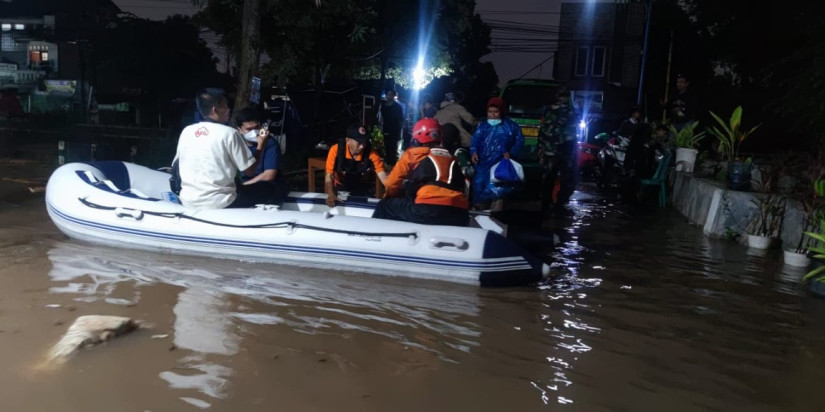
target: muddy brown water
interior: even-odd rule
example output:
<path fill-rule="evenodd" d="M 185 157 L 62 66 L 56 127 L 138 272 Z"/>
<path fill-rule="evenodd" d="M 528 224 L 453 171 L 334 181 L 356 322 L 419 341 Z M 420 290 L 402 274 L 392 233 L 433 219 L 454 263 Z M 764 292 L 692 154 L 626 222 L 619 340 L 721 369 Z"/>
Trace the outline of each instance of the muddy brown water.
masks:
<path fill-rule="evenodd" d="M 0 202 L 0 395 L 3 410 L 50 411 L 176 411 L 180 410 L 393 411 L 451 410 L 508 411 L 558 410 L 607 411 L 748 411 L 825 410 L 821 389 L 825 374 L 825 301 L 809 296 L 783 267 L 777 252 L 752 257 L 742 245 L 710 240 L 675 213 L 632 214 L 604 200 L 580 200 L 572 217 L 555 222 L 563 229 L 563 244 L 542 254 L 553 259 L 560 278 L 539 286 L 505 289 L 489 289 L 397 278 L 116 249 L 67 239 L 48 220 L 41 193 Z M 61 366 L 46 371 L 33 368 L 76 317 L 87 314 L 121 315 L 143 320 L 150 327 L 82 352 Z"/>

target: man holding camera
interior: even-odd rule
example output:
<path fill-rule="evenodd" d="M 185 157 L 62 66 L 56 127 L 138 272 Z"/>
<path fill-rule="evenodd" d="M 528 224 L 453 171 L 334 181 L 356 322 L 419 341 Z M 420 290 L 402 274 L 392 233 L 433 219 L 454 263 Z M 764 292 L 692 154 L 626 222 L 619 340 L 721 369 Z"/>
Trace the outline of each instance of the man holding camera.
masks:
<path fill-rule="evenodd" d="M 262 181 L 246 185 L 236 183 L 237 172 L 254 173 L 269 136 L 267 131 L 256 136 L 257 150 L 253 155 L 247 147 L 244 139 L 237 130 L 226 125 L 230 115 L 227 98 L 221 89 L 205 89 L 196 96 L 196 107 L 205 120 L 186 127 L 181 133 L 175 157 L 179 171 L 181 186 L 179 198 L 184 206 L 203 209 L 236 208 L 253 207 L 257 204 L 271 202 L 273 189 L 269 183 Z"/>

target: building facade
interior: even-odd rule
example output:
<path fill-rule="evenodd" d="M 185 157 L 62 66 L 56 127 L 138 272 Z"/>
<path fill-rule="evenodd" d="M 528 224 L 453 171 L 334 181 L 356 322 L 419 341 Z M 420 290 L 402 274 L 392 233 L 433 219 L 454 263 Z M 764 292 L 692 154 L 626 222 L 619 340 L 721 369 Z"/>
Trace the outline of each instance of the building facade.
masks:
<path fill-rule="evenodd" d="M 612 125 L 628 115 L 630 108 L 635 105 L 639 85 L 645 18 L 645 6 L 643 2 L 630 1 L 607 3 L 562 3 L 559 33 L 559 45 L 554 68 L 555 78 L 570 88 L 577 111 L 584 117 L 594 122 L 591 130 L 608 131 Z"/>
<path fill-rule="evenodd" d="M 91 35 L 117 19 L 120 9 L 109 0 L 0 0 L 0 89 L 15 91 L 22 101 L 31 104 L 30 96 L 37 93 L 49 93 L 47 82 L 83 84 L 85 71 L 84 64 L 84 47 Z"/>

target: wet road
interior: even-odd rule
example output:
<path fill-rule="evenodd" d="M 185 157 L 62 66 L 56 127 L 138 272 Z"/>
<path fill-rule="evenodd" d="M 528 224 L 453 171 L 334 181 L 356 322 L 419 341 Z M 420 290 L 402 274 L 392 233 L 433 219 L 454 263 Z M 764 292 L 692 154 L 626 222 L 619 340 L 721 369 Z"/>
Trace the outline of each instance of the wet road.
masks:
<path fill-rule="evenodd" d="M 491 289 L 352 273 L 333 273 L 289 267 L 140 252 L 87 245 L 66 239 L 50 223 L 40 199 L 0 204 L 0 365 L 0 389 L 6 410 L 233 410 L 370 411 L 475 410 L 692 411 L 696 410 L 801 411 L 825 410 L 817 393 L 825 377 L 825 301 L 808 296 L 794 279 L 800 273 L 784 273 L 778 253 L 752 257 L 742 245 L 707 239 L 675 212 L 635 213 L 604 199 L 585 197 L 575 205 L 573 216 L 556 221 L 565 243 L 541 254 L 554 258 L 558 279 L 536 287 Z M 151 327 L 79 354 L 64 365 L 45 372 L 33 368 L 75 317 L 86 314 L 124 315 L 143 320 Z"/>

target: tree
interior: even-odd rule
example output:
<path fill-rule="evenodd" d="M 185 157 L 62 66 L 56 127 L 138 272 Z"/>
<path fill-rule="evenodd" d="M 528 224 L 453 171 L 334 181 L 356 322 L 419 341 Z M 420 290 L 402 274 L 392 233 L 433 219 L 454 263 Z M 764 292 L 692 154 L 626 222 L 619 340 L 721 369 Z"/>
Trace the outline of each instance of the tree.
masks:
<path fill-rule="evenodd" d="M 205 83 L 216 81 L 219 76 L 216 69 L 216 61 L 207 45 L 199 37 L 199 28 L 193 24 L 188 17 L 174 16 L 163 22 L 159 22 L 129 17 L 121 19 L 117 24 L 100 32 L 100 38 L 94 39 L 90 59 L 94 64 L 92 76 L 100 93 L 121 94 L 127 91 L 132 94 L 150 95 L 162 100 L 185 96 L 192 96 Z"/>
<path fill-rule="evenodd" d="M 478 64 L 478 58 L 489 51 L 489 29 L 474 12 L 475 2 L 463 0 L 427 0 L 420 2 L 411 2 L 387 0 L 346 0 L 309 2 L 304 0 L 253 0 L 260 2 L 260 47 L 252 49 L 269 56 L 271 62 L 264 65 L 262 72 L 265 79 L 283 84 L 290 82 L 321 84 L 328 78 L 365 78 L 382 79 L 388 76 L 409 76 L 419 57 L 419 43 L 423 39 L 425 53 L 421 57 L 432 67 L 441 67 L 443 73 L 458 69 L 467 72 Z M 246 22 L 241 16 L 241 6 L 232 0 L 193 0 L 206 7 L 197 15 L 197 20 L 220 35 L 223 45 L 240 61 L 255 61 L 258 57 L 245 57 L 240 45 L 245 36 L 240 35 Z"/>
<path fill-rule="evenodd" d="M 811 139 L 815 139 L 814 146 L 820 147 L 825 139 L 825 119 L 822 115 L 825 111 L 825 74 L 821 69 L 825 63 L 825 24 L 821 18 L 822 13 L 813 12 L 799 15 L 794 28 L 799 37 L 794 40 L 797 46 L 771 64 L 770 82 L 772 94 L 775 98 L 768 106 L 784 120 L 786 125 Z"/>
<path fill-rule="evenodd" d="M 707 39 L 716 78 L 724 80 L 739 92 L 739 101 L 751 106 L 766 119 L 761 135 L 786 134 L 789 129 L 808 135 L 820 135 L 825 122 L 821 117 L 820 97 L 825 86 L 817 64 L 825 59 L 822 53 L 825 42 L 821 17 L 825 8 L 821 2 L 794 1 L 778 6 L 773 3 L 734 0 L 721 2 L 712 0 L 688 0 L 684 3 L 702 36 Z M 732 102 L 727 105 L 731 107 L 736 105 Z"/>
<path fill-rule="evenodd" d="M 222 35 L 221 44 L 234 52 L 239 66 L 233 117 L 249 104 L 252 88 L 251 81 L 259 66 L 261 51 L 261 16 L 271 10 L 279 2 L 275 0 L 244 0 L 240 6 L 236 0 L 192 0 L 194 4 L 205 8 L 196 15 L 196 20 Z"/>
<path fill-rule="evenodd" d="M 235 99 L 234 111 L 232 117 L 233 123 L 235 117 L 241 110 L 247 106 L 251 96 L 252 88 L 252 78 L 257 70 L 259 64 L 260 54 L 259 48 L 261 29 L 261 18 L 260 16 L 261 0 L 244 0 L 242 11 L 242 23 L 241 49 L 239 63 L 239 75 L 238 86 Z"/>

